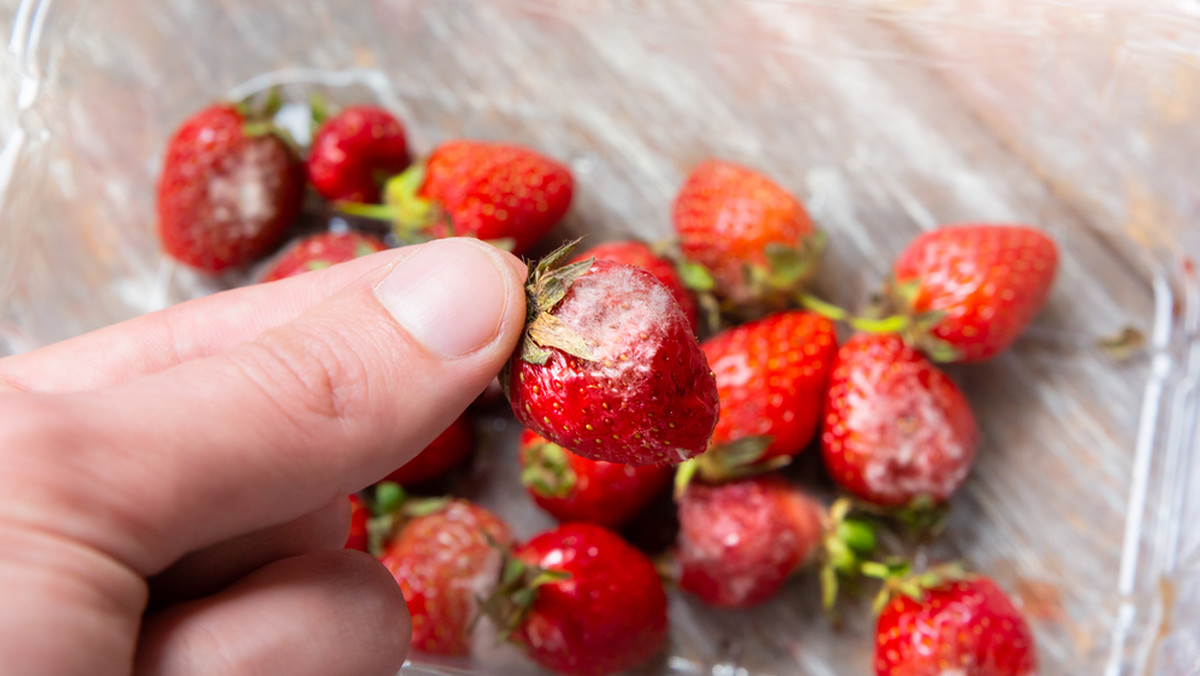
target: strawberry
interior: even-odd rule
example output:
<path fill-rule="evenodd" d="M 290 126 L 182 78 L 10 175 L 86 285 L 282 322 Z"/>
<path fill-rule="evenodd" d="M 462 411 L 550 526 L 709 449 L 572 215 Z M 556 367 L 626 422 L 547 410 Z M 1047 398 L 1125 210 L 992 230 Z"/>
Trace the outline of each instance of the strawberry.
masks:
<path fill-rule="evenodd" d="M 344 548 L 365 551 L 369 550 L 368 524 L 371 514 L 365 502 L 357 494 L 350 494 L 349 499 L 351 510 L 350 528 Z"/>
<path fill-rule="evenodd" d="M 589 260 L 558 267 L 571 251 L 568 244 L 531 268 L 526 288 L 528 320 L 523 337 L 500 378 L 518 421 L 547 439 L 589 459 L 633 465 L 679 463 L 704 451 L 719 412 L 716 383 L 689 323 L 667 288 L 646 270 L 609 261 Z"/>
<path fill-rule="evenodd" d="M 405 241 L 452 235 L 474 237 L 494 242 L 520 255 L 529 249 L 563 218 L 570 205 L 574 187 L 573 177 L 566 166 L 523 147 L 457 139 L 439 146 L 425 162 L 419 162 L 388 182 L 385 188 L 385 206 L 341 205 L 347 213 L 393 221 L 396 232 Z"/>
<path fill-rule="evenodd" d="M 513 541 L 508 525 L 481 506 L 462 500 L 454 500 L 438 511 L 409 520 L 382 553 L 381 561 L 392 573 L 400 585 L 412 616 L 412 645 L 414 649 L 429 653 L 462 656 L 470 653 L 470 627 L 479 609 L 477 600 L 490 594 L 501 567 L 502 555 L 495 545 L 506 547 Z"/>
<path fill-rule="evenodd" d="M 710 605 L 728 607 L 746 607 L 766 601 L 777 593 L 789 577 L 802 566 L 821 544 L 823 511 L 820 505 L 777 475 L 768 474 L 714 486 L 694 484 L 682 495 L 678 505 L 680 523 L 678 561 L 680 568 L 680 586 Z"/>
<path fill-rule="evenodd" d="M 515 549 L 498 593 L 484 608 L 508 630 L 510 640 L 524 647 L 530 657 L 541 666 L 569 676 L 600 676 L 626 670 L 645 662 L 663 648 L 667 631 L 667 601 L 658 573 L 649 559 L 614 533 L 591 523 L 566 524 L 536 537 Z"/>
<path fill-rule="evenodd" d="M 991 579 L 981 576 L 952 576 L 949 580 L 928 574 L 899 586 L 907 591 L 895 594 L 886 604 L 878 619 L 875 642 L 875 673 L 879 676 L 941 676 L 947 674 L 966 676 L 1027 676 L 1037 672 L 1037 664 L 1034 639 L 1028 624 L 1003 591 Z"/>
<path fill-rule="evenodd" d="M 670 483 L 672 473 L 669 467 L 652 465 L 639 467 L 585 459 L 527 429 L 522 436 L 519 460 L 522 466 L 522 480 L 529 494 L 540 507 L 562 522 L 589 522 L 612 528 L 622 525 L 635 515 Z"/>
<path fill-rule="evenodd" d="M 694 332 L 699 330 L 699 321 L 697 304 L 674 265 L 668 260 L 658 255 L 645 243 L 633 240 L 603 243 L 594 247 L 584 254 L 575 257 L 572 262 L 576 262 L 590 258 L 605 260 L 641 267 L 652 274 L 667 287 L 687 317 Z"/>
<path fill-rule="evenodd" d="M 713 433 L 709 451 L 695 461 L 702 477 L 710 481 L 717 481 L 746 473 L 780 466 L 802 451 L 813 438 L 821 417 L 827 383 L 837 347 L 834 324 L 823 317 L 804 311 L 785 311 L 730 329 L 703 342 L 702 349 L 715 375 L 720 401 L 720 418 Z"/>
<path fill-rule="evenodd" d="M 891 307 L 907 319 L 903 329 L 910 341 L 938 361 L 980 361 L 990 359 L 1010 346 L 1045 303 L 1057 269 L 1058 251 L 1055 242 L 1042 232 L 1021 225 L 966 224 L 945 227 L 919 235 L 896 259 L 887 294 Z"/>
<path fill-rule="evenodd" d="M 180 262 L 203 271 L 214 273 L 251 262 L 271 251 L 297 216 L 304 193 L 303 168 L 292 148 L 263 121 L 244 112 L 246 106 L 217 104 L 201 110 L 184 122 L 168 143 L 157 193 L 158 232 L 165 251 Z"/>
<path fill-rule="evenodd" d="M 464 461 L 476 445 L 475 429 L 467 416 L 463 415 L 458 418 L 416 456 L 407 463 L 393 471 L 385 480 L 408 486 L 422 483 L 440 476 Z"/>
<path fill-rule="evenodd" d="M 923 355 L 905 344 L 899 336 L 886 334 L 858 334 L 845 343 L 838 352 L 830 379 L 822 444 L 825 465 L 834 480 L 846 490 L 867 501 L 881 506 L 896 507 L 923 502 L 938 504 L 944 502 L 966 478 L 973 460 L 978 437 L 975 420 L 967 401 L 958 387 Z"/>
<path fill-rule="evenodd" d="M 752 318 L 787 306 L 812 275 L 823 242 L 802 204 L 772 180 L 748 168 L 720 160 L 708 160 L 697 166 L 687 178 L 675 200 L 673 218 L 683 258 L 708 273 L 709 280 L 692 283 L 704 291 L 708 288 L 735 313 Z"/>
<path fill-rule="evenodd" d="M 377 106 L 361 105 L 346 108 L 333 117 L 322 122 L 313 137 L 306 166 L 308 177 L 317 192 L 327 199 L 355 202 L 379 202 L 382 181 L 404 170 L 410 162 L 404 127 L 390 112 Z"/>
<path fill-rule="evenodd" d="M 309 271 L 329 267 L 335 264 L 380 251 L 384 250 L 388 247 L 380 240 L 373 236 L 350 231 L 342 233 L 326 232 L 320 233 L 304 238 L 289 249 L 276 261 L 262 278 L 264 282 L 287 278 Z"/>

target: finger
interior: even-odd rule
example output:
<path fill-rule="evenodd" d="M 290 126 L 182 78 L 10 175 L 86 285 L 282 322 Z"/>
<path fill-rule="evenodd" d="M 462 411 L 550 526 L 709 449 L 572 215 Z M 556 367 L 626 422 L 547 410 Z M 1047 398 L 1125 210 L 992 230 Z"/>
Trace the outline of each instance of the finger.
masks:
<path fill-rule="evenodd" d="M 343 547 L 347 536 L 349 521 L 349 502 L 344 496 L 317 510 L 283 525 L 270 527 L 235 537 L 188 554 L 161 573 L 149 579 L 151 608 L 158 608 L 212 594 L 269 562 L 318 551 L 339 549 Z"/>
<path fill-rule="evenodd" d="M 397 257 L 397 251 L 378 253 L 297 277 L 239 288 L 196 299 L 32 351 L 0 359 L 0 388 L 50 392 L 87 390 L 159 371 L 185 361 L 215 354 L 241 342 L 251 340 L 266 329 L 291 321 L 365 273 Z"/>
<path fill-rule="evenodd" d="M 134 672 L 139 676 L 168 676 L 200 674 L 352 674 L 393 676 L 400 670 L 411 641 L 410 619 L 399 587 L 386 569 L 365 553 L 347 550 L 314 553 L 271 563 L 220 593 L 205 599 L 184 604 L 147 618 L 142 631 Z"/>
<path fill-rule="evenodd" d="M 194 360 L 143 378 L 91 392 L 54 395 L 10 395 L 14 422 L 0 430 L 0 446 L 38 448 L 37 454 L 21 454 L 0 472 L 0 495 L 9 490 L 23 504 L 46 505 L 44 509 L 9 515 L 87 542 L 147 575 L 157 573 L 186 553 L 245 532 L 287 522 L 376 481 L 417 454 L 483 390 L 513 350 L 524 321 L 523 266 L 512 256 L 475 240 L 444 240 L 425 244 L 397 264 L 373 271 L 295 320 L 213 357 Z M 47 466 L 60 468 L 49 476 L 37 472 Z M 14 506 L 0 501 L 0 517 Z"/>

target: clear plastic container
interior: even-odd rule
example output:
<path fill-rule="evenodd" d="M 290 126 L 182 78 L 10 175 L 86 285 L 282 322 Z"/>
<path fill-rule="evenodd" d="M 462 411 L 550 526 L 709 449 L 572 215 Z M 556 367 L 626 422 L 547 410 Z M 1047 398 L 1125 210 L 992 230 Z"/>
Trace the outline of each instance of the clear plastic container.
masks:
<path fill-rule="evenodd" d="M 0 353 L 21 351 L 235 283 L 237 279 L 208 280 L 164 261 L 153 233 L 153 186 L 167 135 L 188 113 L 215 97 L 281 82 L 292 97 L 318 88 L 335 101 L 378 100 L 403 116 L 418 150 L 454 136 L 512 140 L 569 161 L 579 182 L 578 199 L 560 235 L 658 238 L 669 234 L 669 202 L 689 167 L 710 155 L 758 166 L 803 198 L 830 238 L 819 291 L 841 305 L 862 302 L 909 237 L 942 223 L 974 219 L 1028 221 L 1050 230 L 1063 247 L 1061 272 L 1047 308 L 1011 352 L 987 364 L 952 369 L 976 407 L 984 437 L 975 472 L 955 504 L 947 534 L 922 552 L 931 559 L 960 556 L 994 577 L 1023 604 L 1036 632 L 1044 675 L 1200 674 L 1200 534 L 1186 527 L 1200 516 L 1200 465 L 1194 464 L 1200 366 L 1200 287 L 1193 261 L 1200 252 L 1195 165 L 1200 137 L 1200 6 L 1190 0 L 1041 0 L 745 1 L 419 0 L 255 2 L 76 0 L 0 0 L 0 18 L 13 28 L 0 79 Z M 646 673 L 850 675 L 870 673 L 871 618 L 855 610 L 837 631 L 819 614 L 815 581 L 797 579 L 782 597 L 750 612 L 715 611 L 675 594 L 669 652 Z M 549 524 L 515 487 L 515 466 L 497 442 L 476 464 L 468 489 L 515 521 L 523 536 Z M 429 668 L 481 674 L 531 673 L 527 664 L 503 648 L 480 664 Z M 1127 327 L 1145 332 L 1149 344 L 1128 358 L 1116 359 L 1096 342 Z M 513 432 L 497 418 L 497 440 Z"/>

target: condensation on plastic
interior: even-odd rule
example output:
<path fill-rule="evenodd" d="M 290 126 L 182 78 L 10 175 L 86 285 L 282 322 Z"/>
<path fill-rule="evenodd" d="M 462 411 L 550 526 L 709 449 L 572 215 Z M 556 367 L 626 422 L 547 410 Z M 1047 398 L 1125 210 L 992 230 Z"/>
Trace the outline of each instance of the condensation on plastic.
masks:
<path fill-rule="evenodd" d="M 0 80 L 0 353 L 22 351 L 236 283 L 235 277 L 210 280 L 172 266 L 159 255 L 153 232 L 153 185 L 165 140 L 178 121 L 216 95 L 242 93 L 276 82 L 298 101 L 315 88 L 337 102 L 377 99 L 407 119 L 418 150 L 455 135 L 513 140 L 569 161 L 580 183 L 578 202 L 561 233 L 658 238 L 669 233 L 669 201 L 690 165 L 712 154 L 758 166 L 803 197 L 830 238 L 819 290 L 836 303 L 862 302 L 907 238 L 941 223 L 974 219 L 1028 221 L 1048 229 L 1063 246 L 1061 273 L 1047 308 L 1012 352 L 987 364 L 952 369 L 978 410 L 984 440 L 977 467 L 941 541 L 919 551 L 928 560 L 962 556 L 1013 593 L 1033 622 L 1045 675 L 1200 674 L 1200 531 L 1200 468 L 1194 464 L 1200 369 L 1200 288 L 1193 262 L 1200 249 L 1195 166 L 1200 147 L 1200 3 L 1141 0 L 1080 2 L 984 0 L 782 1 L 384 0 L 357 2 L 0 0 L 12 30 Z M 870 672 L 870 614 L 850 611 L 840 632 L 819 616 L 815 583 L 804 577 L 779 599 L 749 612 L 718 612 L 674 594 L 670 653 L 647 670 L 686 674 L 866 674 Z M 518 492 L 513 460 L 496 441 L 467 482 L 471 495 L 503 512 L 524 536 L 550 523 Z M 440 673 L 528 673 L 513 651 L 499 648 L 478 665 L 425 665 Z M 1119 361 L 1096 347 L 1096 340 L 1128 326 L 1147 333 L 1148 349 Z M 511 441 L 512 427 L 493 420 L 495 438 Z"/>

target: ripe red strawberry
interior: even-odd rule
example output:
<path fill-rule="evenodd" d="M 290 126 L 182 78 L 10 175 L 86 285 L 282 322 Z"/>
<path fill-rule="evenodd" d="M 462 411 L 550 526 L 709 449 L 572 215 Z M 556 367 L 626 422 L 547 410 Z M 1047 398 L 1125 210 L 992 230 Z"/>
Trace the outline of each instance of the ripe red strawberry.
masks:
<path fill-rule="evenodd" d="M 384 250 L 388 247 L 376 237 L 355 232 L 336 233 L 332 232 L 323 232 L 305 238 L 287 250 L 262 278 L 264 282 L 291 277 L 309 271 L 324 268 L 362 256 Z"/>
<path fill-rule="evenodd" d="M 633 465 L 679 463 L 704 451 L 720 410 L 715 381 L 691 328 L 668 289 L 646 270 L 607 261 L 582 262 L 556 267 L 570 252 L 565 246 L 531 268 L 527 289 L 528 324 L 520 344 L 500 378 L 518 420 L 547 439 L 589 459 Z"/>
<path fill-rule="evenodd" d="M 502 554 L 487 538 L 506 548 L 513 540 L 507 525 L 496 516 L 479 506 L 463 500 L 453 500 L 442 510 L 409 520 L 395 539 L 387 545 L 381 560 L 400 584 L 411 614 L 413 628 L 412 645 L 414 649 L 435 654 L 464 656 L 470 653 L 470 626 L 479 611 L 478 599 L 492 593 L 502 565 Z"/>
<path fill-rule="evenodd" d="M 687 317 L 694 331 L 698 331 L 699 325 L 698 309 L 696 301 L 688 290 L 674 265 L 668 260 L 655 254 L 650 247 L 643 242 L 629 240 L 603 243 L 574 258 L 572 262 L 593 258 L 641 267 L 652 274 L 667 287 Z"/>
<path fill-rule="evenodd" d="M 327 199 L 354 202 L 379 202 L 380 186 L 387 179 L 403 171 L 411 163 L 402 123 L 385 109 L 376 106 L 362 105 L 349 107 L 322 123 L 313 137 L 306 166 L 309 179 L 319 194 Z"/>
<path fill-rule="evenodd" d="M 766 601 L 777 593 L 788 579 L 819 548 L 823 534 L 822 520 L 824 512 L 820 505 L 777 475 L 768 474 L 714 486 L 692 484 L 679 500 L 679 543 L 680 586 L 711 605 L 727 607 L 746 607 Z"/>
<path fill-rule="evenodd" d="M 1034 638 L 1025 620 L 1002 590 L 990 579 L 980 576 L 969 576 L 962 579 L 946 580 L 926 588 L 917 587 L 908 594 L 896 594 L 887 604 L 878 619 L 876 632 L 875 669 L 876 676 L 942 676 L 948 674 L 967 676 L 1026 676 L 1036 673 L 1037 665 Z"/>
<path fill-rule="evenodd" d="M 522 436 L 519 460 L 522 466 L 522 480 L 528 492 L 538 505 L 562 522 L 588 522 L 612 528 L 620 527 L 640 511 L 671 482 L 672 470 L 667 466 L 633 466 L 585 459 L 527 429 Z"/>
<path fill-rule="evenodd" d="M 197 113 L 182 124 L 168 144 L 157 193 L 158 232 L 166 252 L 184 264 L 213 273 L 248 263 L 268 253 L 296 218 L 304 193 L 304 169 L 290 146 L 270 131 L 258 133 L 267 127 L 257 120 L 249 119 L 232 104 L 216 104 Z"/>
<path fill-rule="evenodd" d="M 474 449 L 476 441 L 475 430 L 468 417 L 464 415 L 459 417 L 414 458 L 404 465 L 392 472 L 385 480 L 408 486 L 417 484 L 434 479 L 460 464 Z"/>
<path fill-rule="evenodd" d="M 772 180 L 748 168 L 720 160 L 708 160 L 695 167 L 680 190 L 674 205 L 674 221 L 684 259 L 707 269 L 713 279 L 715 295 L 743 315 L 755 316 L 785 307 L 814 273 L 816 260 L 822 246 L 817 231 L 801 203 Z"/>
<path fill-rule="evenodd" d="M 348 549 L 353 549 L 365 552 L 369 550 L 368 523 L 371 516 L 369 508 L 358 495 L 350 494 L 349 499 L 351 507 L 351 518 L 349 532 L 344 547 Z"/>
<path fill-rule="evenodd" d="M 758 468 L 768 468 L 780 465 L 803 450 L 815 435 L 821 417 L 828 380 L 837 348 L 835 327 L 828 319 L 809 312 L 785 311 L 730 329 L 704 342 L 702 348 L 716 378 L 720 401 L 720 418 L 712 436 L 712 448 L 697 460 L 701 474 L 710 481 L 716 481 Z"/>
<path fill-rule="evenodd" d="M 1040 231 L 1025 226 L 986 224 L 968 224 L 945 227 L 919 235 L 895 260 L 890 296 L 895 308 L 909 317 L 908 338 L 938 361 L 971 361 L 987 360 L 1009 347 L 1045 303 L 1057 269 L 1058 251 L 1053 240 Z"/>
<path fill-rule="evenodd" d="M 951 380 L 920 353 L 906 345 L 899 336 L 860 334 L 847 341 L 837 353 L 829 386 L 822 443 L 825 464 L 833 479 L 847 491 L 865 500 L 883 506 L 904 506 L 919 501 L 943 503 L 965 479 L 973 460 L 978 436 L 975 420 L 965 396 Z"/>
<path fill-rule="evenodd" d="M 543 667 L 572 676 L 601 676 L 627 670 L 647 661 L 664 647 L 667 629 L 667 602 L 658 573 L 649 559 L 612 532 L 592 524 L 579 523 L 564 525 L 538 536 L 514 550 L 517 578 L 503 587 L 492 612 L 500 617 L 501 626 L 512 627 L 511 640 L 524 647 L 531 658 Z"/>

